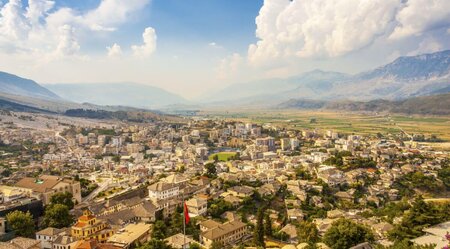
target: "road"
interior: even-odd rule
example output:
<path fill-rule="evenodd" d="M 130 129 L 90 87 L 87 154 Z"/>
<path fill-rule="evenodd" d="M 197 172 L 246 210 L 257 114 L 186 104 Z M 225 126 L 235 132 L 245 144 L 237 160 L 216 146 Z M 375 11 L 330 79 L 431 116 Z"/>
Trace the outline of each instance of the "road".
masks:
<path fill-rule="evenodd" d="M 87 196 L 85 197 L 84 198 L 82 202 L 88 202 L 92 200 L 102 191 L 106 190 L 109 186 L 112 181 L 111 179 L 105 179 L 103 182 L 99 183 L 99 186 Z"/>
<path fill-rule="evenodd" d="M 65 141 L 66 144 L 70 152 L 73 153 L 73 152 L 70 146 L 69 145 L 69 144 L 66 138 L 60 135 L 60 131 L 56 131 L 55 133 L 55 137 L 60 139 L 64 141 Z"/>

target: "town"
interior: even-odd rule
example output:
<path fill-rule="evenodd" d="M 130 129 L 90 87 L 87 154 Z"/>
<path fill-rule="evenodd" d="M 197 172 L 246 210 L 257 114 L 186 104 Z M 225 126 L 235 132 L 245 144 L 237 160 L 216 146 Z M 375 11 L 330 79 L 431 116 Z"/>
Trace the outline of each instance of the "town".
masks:
<path fill-rule="evenodd" d="M 0 248 L 23 249 L 127 249 L 204 248 L 208 249 L 229 248 L 281 248 L 285 249 L 324 248 L 448 248 L 450 241 L 450 151 L 424 146 L 405 134 L 347 134 L 331 130 L 305 129 L 288 129 L 269 123 L 260 123 L 210 117 L 194 116 L 148 122 L 140 122 L 78 118 L 55 115 L 2 111 L 0 119 Z"/>

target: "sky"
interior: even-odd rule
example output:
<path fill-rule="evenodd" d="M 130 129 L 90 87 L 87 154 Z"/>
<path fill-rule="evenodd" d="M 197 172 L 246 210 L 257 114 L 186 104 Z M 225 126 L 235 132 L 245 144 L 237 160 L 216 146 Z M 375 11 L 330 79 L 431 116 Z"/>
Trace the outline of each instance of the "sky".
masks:
<path fill-rule="evenodd" d="M 349 73 L 356 73 L 388 63 L 398 57 L 450 49 L 450 0 L 444 0 L 0 0 L 0 70 L 31 79 L 43 84 L 130 82 L 142 83 L 160 87 L 189 99 L 196 99 L 208 92 L 216 91 L 230 84 L 272 78 L 285 78 L 316 69 Z"/>

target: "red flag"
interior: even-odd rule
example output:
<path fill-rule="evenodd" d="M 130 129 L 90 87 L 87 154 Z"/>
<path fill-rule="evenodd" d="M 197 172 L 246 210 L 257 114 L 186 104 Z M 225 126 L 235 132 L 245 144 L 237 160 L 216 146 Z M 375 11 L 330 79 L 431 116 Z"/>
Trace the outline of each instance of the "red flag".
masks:
<path fill-rule="evenodd" d="M 188 209 L 187 204 L 186 206 L 186 202 L 184 202 L 184 210 L 185 224 L 188 224 L 190 220 Z"/>

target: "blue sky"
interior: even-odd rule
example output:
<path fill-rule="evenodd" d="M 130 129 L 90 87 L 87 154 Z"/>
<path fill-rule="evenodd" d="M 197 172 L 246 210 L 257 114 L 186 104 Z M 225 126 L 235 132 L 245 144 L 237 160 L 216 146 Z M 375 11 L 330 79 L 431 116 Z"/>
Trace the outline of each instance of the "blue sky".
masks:
<path fill-rule="evenodd" d="M 216 42 L 227 49 L 242 53 L 246 52 L 249 44 L 256 41 L 255 32 L 256 27 L 255 23 L 255 19 L 263 3 L 263 0 L 251 0 L 249 1 L 235 0 L 153 0 L 142 9 L 136 12 L 134 18 L 132 17 L 125 23 L 112 35 L 118 43 L 130 46 L 132 44 L 140 41 L 140 36 L 145 28 L 151 25 L 157 32 L 160 49 L 177 50 L 188 41 L 189 47 L 185 49 L 200 48 L 212 42 Z M 79 1 L 69 0 L 56 1 L 56 8 L 68 7 L 81 12 L 92 9 L 98 6 L 101 0 L 83 0 Z M 104 48 L 104 41 L 98 41 L 98 43 L 93 42 L 83 49 L 90 49 L 94 52 Z M 103 38 L 111 40 L 111 36 Z M 25 5 L 28 1 L 23 1 Z"/>
<path fill-rule="evenodd" d="M 227 85 L 263 79 L 290 77 L 308 71 L 316 69 L 353 73 L 371 69 L 389 62 L 400 56 L 414 55 L 450 49 L 450 1 L 444 0 L 231 0 L 0 0 L 0 71 L 6 71 L 44 83 L 134 82 L 154 85 L 182 95 L 187 98 L 194 98 Z"/>

